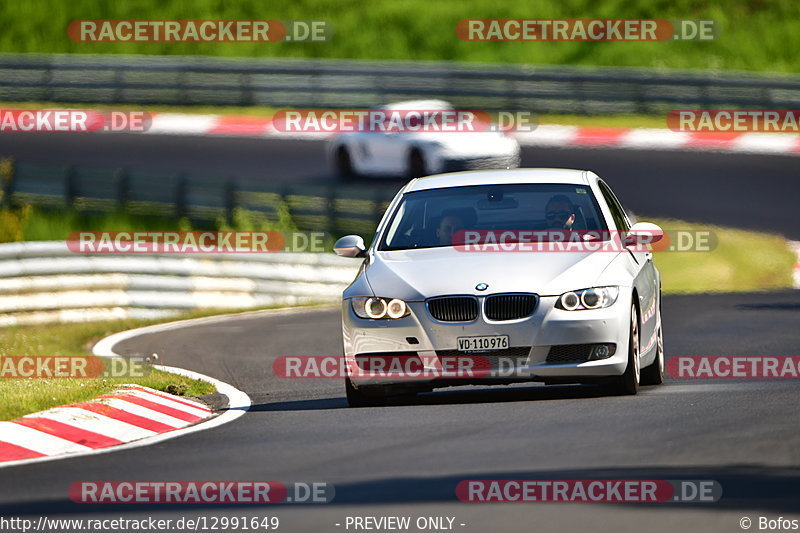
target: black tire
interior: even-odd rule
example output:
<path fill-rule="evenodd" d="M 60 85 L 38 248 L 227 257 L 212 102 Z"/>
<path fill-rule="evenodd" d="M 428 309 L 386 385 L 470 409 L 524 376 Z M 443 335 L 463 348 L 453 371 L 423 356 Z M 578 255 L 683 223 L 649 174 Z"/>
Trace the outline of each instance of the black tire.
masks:
<path fill-rule="evenodd" d="M 420 150 L 415 148 L 410 152 L 408 160 L 408 174 L 410 178 L 418 178 L 426 175 L 426 170 L 424 158 Z"/>
<path fill-rule="evenodd" d="M 611 385 L 611 391 L 616 394 L 623 395 L 634 395 L 638 393 L 641 380 L 640 359 L 640 344 L 639 340 L 640 322 L 635 302 L 631 307 L 630 333 L 629 337 L 628 360 L 625 372 L 614 380 Z"/>
<path fill-rule="evenodd" d="M 656 349 L 656 359 L 649 365 L 642 369 L 640 381 L 641 385 L 659 385 L 664 382 L 665 370 L 665 364 L 663 342 L 663 333 L 659 318 L 659 326 L 657 334 Z"/>
<path fill-rule="evenodd" d="M 381 396 L 374 396 L 368 395 L 354 387 L 349 377 L 345 377 L 345 389 L 347 402 L 350 407 L 371 407 L 383 405 L 386 403 L 386 398 Z"/>
<path fill-rule="evenodd" d="M 338 177 L 343 180 L 351 180 L 356 177 L 353 168 L 352 161 L 349 153 L 347 149 L 341 146 L 336 153 L 336 164 Z"/>

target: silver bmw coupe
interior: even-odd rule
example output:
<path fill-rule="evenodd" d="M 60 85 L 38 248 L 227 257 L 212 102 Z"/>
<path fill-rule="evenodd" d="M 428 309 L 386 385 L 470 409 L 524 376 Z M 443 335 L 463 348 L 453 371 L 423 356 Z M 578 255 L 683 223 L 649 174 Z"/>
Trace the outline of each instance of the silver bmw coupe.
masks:
<path fill-rule="evenodd" d="M 369 247 L 355 234 L 340 238 L 333 247 L 337 255 L 362 259 L 363 263 L 353 283 L 343 292 L 342 313 L 346 397 L 351 406 L 381 405 L 390 396 L 415 394 L 446 386 L 504 384 L 526 382 L 599 384 L 618 394 L 637 394 L 640 385 L 661 384 L 664 374 L 660 279 L 649 246 L 664 234 L 656 224 L 633 223 L 607 184 L 591 171 L 563 169 L 516 169 L 451 173 L 414 179 L 404 186 L 390 204 Z"/>

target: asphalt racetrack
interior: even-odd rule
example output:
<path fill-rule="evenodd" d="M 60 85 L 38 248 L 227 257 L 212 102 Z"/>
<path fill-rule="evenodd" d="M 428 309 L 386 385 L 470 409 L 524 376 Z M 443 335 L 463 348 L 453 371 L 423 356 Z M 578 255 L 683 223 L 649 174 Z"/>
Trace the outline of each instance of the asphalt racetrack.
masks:
<path fill-rule="evenodd" d="M 283 355 L 339 355 L 341 348 L 339 311 L 332 308 L 269 312 L 132 338 L 115 347 L 122 354 L 158 352 L 163 363 L 199 371 L 227 382 L 248 393 L 255 404 L 246 415 L 227 425 L 146 447 L 93 456 L 0 469 L 0 515 L 83 517 L 279 516 L 283 532 L 345 531 L 346 516 L 454 516 L 454 530 L 468 532 L 579 531 L 741 531 L 740 518 L 749 517 L 757 530 L 759 516 L 800 518 L 800 393 L 797 380 L 669 380 L 660 387 L 644 387 L 636 397 L 605 396 L 593 387 L 525 385 L 492 388 L 462 387 L 421 395 L 416 402 L 366 409 L 347 409 L 341 380 L 287 380 L 272 375 L 272 360 Z M 780 232 L 792 238 L 800 237 L 794 206 L 800 158 L 594 149 L 524 149 L 523 165 L 589 168 L 606 178 L 635 212 Z M 219 164 L 252 181 L 267 173 L 277 180 L 329 181 L 321 142 L 263 140 L 106 136 L 90 147 L 71 146 L 75 137 L 55 135 L 35 140 L 33 136 L 3 136 L 1 153 L 55 160 L 69 156 L 75 163 L 123 165 L 141 160 L 160 167 Z M 663 302 L 666 355 L 800 355 L 800 291 L 770 293 L 667 296 Z M 71 503 L 66 493 L 71 483 L 82 480 L 258 480 L 329 482 L 337 488 L 333 504 L 257 506 L 95 505 Z M 461 479 L 703 479 L 719 481 L 724 495 L 717 503 L 601 504 L 574 503 L 468 504 L 457 501 L 453 491 Z"/>
<path fill-rule="evenodd" d="M 522 146 L 522 167 L 560 167 L 593 170 L 608 182 L 626 207 L 641 214 L 781 233 L 800 241 L 800 226 L 797 213 L 797 176 L 800 169 L 800 157 L 789 155 L 758 155 L 754 154 L 647 150 L 615 150 L 603 148 L 543 148 Z M 191 181 L 236 177 L 241 188 L 256 191 L 265 184 L 330 184 L 336 183 L 326 162 L 325 141 L 218 137 L 126 134 L 91 135 L 26 133 L 0 135 L 0 156 L 13 156 L 20 161 L 105 167 L 125 167 L 146 170 L 186 173 Z M 360 180 L 363 185 L 399 189 L 403 180 Z"/>

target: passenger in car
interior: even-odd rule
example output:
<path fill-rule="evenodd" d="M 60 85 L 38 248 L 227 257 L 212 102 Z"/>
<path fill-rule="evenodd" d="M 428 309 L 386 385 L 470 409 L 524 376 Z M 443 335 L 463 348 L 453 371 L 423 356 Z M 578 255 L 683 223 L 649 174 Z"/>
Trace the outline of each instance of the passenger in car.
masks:
<path fill-rule="evenodd" d="M 453 237 L 457 232 L 474 228 L 477 216 L 473 209 L 469 208 L 462 208 L 458 209 L 450 209 L 444 210 L 437 226 L 436 233 L 436 239 L 440 245 L 447 245 L 458 244 L 453 242 Z"/>

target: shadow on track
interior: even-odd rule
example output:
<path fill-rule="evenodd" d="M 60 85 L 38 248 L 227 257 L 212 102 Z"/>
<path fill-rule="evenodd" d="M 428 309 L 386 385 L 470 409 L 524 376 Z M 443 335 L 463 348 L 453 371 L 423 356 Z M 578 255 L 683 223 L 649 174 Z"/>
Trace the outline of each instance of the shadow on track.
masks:
<path fill-rule="evenodd" d="M 470 479 L 560 480 L 566 479 L 601 480 L 714 480 L 720 483 L 724 495 L 718 502 L 700 503 L 673 502 L 665 503 L 614 503 L 620 506 L 647 506 L 676 508 L 751 509 L 779 513 L 796 512 L 800 493 L 800 469 L 747 464 L 707 467 L 675 467 L 653 466 L 560 470 L 487 471 L 462 475 L 410 478 L 389 478 L 342 484 L 336 484 L 333 505 L 381 505 L 427 503 L 458 503 L 454 491 L 459 482 Z M 194 504 L 77 504 L 67 499 L 18 502 L 0 506 L 0 513 L 6 515 L 40 515 L 45 508 L 48 515 L 65 514 L 78 514 L 83 515 L 131 512 L 144 515 L 160 511 L 179 510 L 188 515 L 214 509 L 238 508 L 242 512 L 259 512 L 265 508 L 291 507 L 299 504 L 232 504 L 216 505 Z"/>
<path fill-rule="evenodd" d="M 385 407 L 395 407 L 419 405 L 447 405 L 489 403 L 567 400 L 612 397 L 603 387 L 590 385 L 567 385 L 551 386 L 536 385 L 532 386 L 516 386 L 512 388 L 483 388 L 449 390 L 441 389 L 434 392 L 420 394 L 415 397 L 402 397 L 392 398 Z M 250 408 L 251 412 L 326 410 L 348 408 L 345 398 L 332 398 L 286 401 L 255 404 Z M 646 394 L 650 387 L 642 387 L 640 394 Z M 374 409 L 382 407 L 372 407 L 366 409 Z"/>

